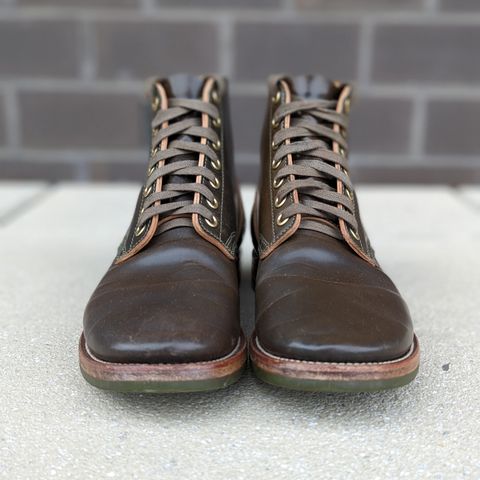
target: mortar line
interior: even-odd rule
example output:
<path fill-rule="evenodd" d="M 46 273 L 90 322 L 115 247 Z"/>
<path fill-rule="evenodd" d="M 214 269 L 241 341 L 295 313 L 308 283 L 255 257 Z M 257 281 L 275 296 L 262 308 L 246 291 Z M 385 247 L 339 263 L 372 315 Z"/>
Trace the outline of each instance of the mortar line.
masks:
<path fill-rule="evenodd" d="M 422 95 L 417 95 L 413 100 L 413 110 L 410 125 L 410 155 L 421 157 L 424 155 L 425 147 L 426 123 L 426 100 Z"/>
<path fill-rule="evenodd" d="M 357 71 L 358 85 L 365 88 L 370 82 L 372 63 L 373 38 L 374 32 L 373 24 L 368 20 L 363 20 L 360 25 L 358 61 Z"/>
<path fill-rule="evenodd" d="M 438 0 L 424 0 L 424 7 L 427 12 L 436 12 L 438 9 Z"/>
<path fill-rule="evenodd" d="M 480 20 L 480 12 L 439 12 L 433 15 L 417 10 L 406 12 L 371 12 L 360 14 L 346 11 L 342 12 L 333 12 L 315 11 L 301 12 L 270 8 L 248 10 L 238 9 L 229 10 L 215 9 L 197 9 L 168 8 L 153 8 L 145 17 L 145 12 L 141 9 L 135 11 L 106 8 L 75 8 L 43 7 L 39 9 L 25 8 L 20 10 L 7 7 L 0 7 L 2 19 L 7 20 L 69 20 L 78 20 L 80 14 L 90 21 L 111 21 L 126 20 L 132 22 L 142 22 L 150 20 L 159 21 L 175 21 L 182 22 L 190 20 L 209 23 L 225 14 L 234 14 L 237 20 L 255 23 L 282 23 L 286 21 L 294 24 L 317 23 L 326 24 L 358 23 L 359 19 L 367 18 L 374 23 L 390 24 L 429 25 L 465 25 L 476 26 Z"/>
<path fill-rule="evenodd" d="M 80 78 L 84 81 L 94 81 L 97 75 L 98 59 L 94 24 L 85 18 L 81 19 L 80 45 L 81 51 Z"/>
<path fill-rule="evenodd" d="M 11 149 L 20 147 L 21 143 L 21 125 L 17 93 L 15 88 L 12 84 L 8 84 L 4 89 L 4 98 L 6 122 L 6 130 L 7 148 Z"/>
<path fill-rule="evenodd" d="M 218 37 L 220 46 L 217 61 L 218 59 L 218 68 L 220 73 L 230 78 L 233 72 L 233 65 L 234 61 L 232 52 L 234 52 L 233 43 L 234 41 L 233 36 L 234 23 L 232 17 L 226 14 L 218 19 L 217 27 Z"/>
<path fill-rule="evenodd" d="M 105 92 L 134 93 L 143 93 L 145 82 L 141 79 L 123 80 L 109 79 L 94 79 L 90 80 L 80 79 L 62 79 L 45 77 L 36 79 L 22 78 L 17 78 L 14 82 L 10 80 L 0 80 L 0 89 L 7 89 L 14 84 L 16 90 L 55 92 L 60 91 L 78 93 L 101 93 Z M 401 96 L 412 97 L 420 93 L 425 99 L 468 100 L 480 100 L 480 86 L 453 84 L 439 85 L 430 83 L 410 85 L 395 84 L 370 83 L 366 85 L 357 84 L 357 91 L 372 97 L 396 97 Z M 264 94 L 264 84 L 260 82 L 236 81 L 233 88 L 238 93 Z"/>
<path fill-rule="evenodd" d="M 154 0 L 140 0 L 140 11 L 143 12 L 149 13 L 155 10 L 155 4 Z"/>

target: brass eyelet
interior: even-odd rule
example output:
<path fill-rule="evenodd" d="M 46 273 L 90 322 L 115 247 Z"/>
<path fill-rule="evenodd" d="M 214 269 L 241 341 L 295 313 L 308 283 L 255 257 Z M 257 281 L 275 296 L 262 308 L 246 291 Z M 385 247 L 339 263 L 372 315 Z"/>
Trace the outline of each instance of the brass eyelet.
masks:
<path fill-rule="evenodd" d="M 219 151 L 221 148 L 221 141 L 219 140 L 215 141 L 217 142 L 212 143 L 213 149 L 217 151 Z"/>
<path fill-rule="evenodd" d="M 152 110 L 156 112 L 159 109 L 160 105 L 160 100 L 158 96 L 154 96 L 152 102 Z"/>
<path fill-rule="evenodd" d="M 289 217 L 285 218 L 284 219 L 281 212 L 277 217 L 277 218 L 276 222 L 278 226 L 282 226 L 286 224 L 289 220 Z"/>
<path fill-rule="evenodd" d="M 147 173 L 149 176 L 155 171 L 156 167 L 154 164 L 153 166 L 148 169 Z"/>
<path fill-rule="evenodd" d="M 274 119 L 272 119 L 271 124 L 272 127 L 274 128 L 278 128 L 279 124 L 279 122 L 278 122 Z"/>
<path fill-rule="evenodd" d="M 152 149 L 151 155 L 153 156 L 157 154 L 159 150 L 158 147 L 156 147 Z"/>
<path fill-rule="evenodd" d="M 344 148 L 342 147 L 340 147 L 339 150 L 340 156 L 341 154 L 344 158 L 345 157 L 345 153 L 346 153 Z"/>
<path fill-rule="evenodd" d="M 353 200 L 353 195 L 351 191 L 349 189 L 345 188 L 345 192 L 349 199 Z"/>
<path fill-rule="evenodd" d="M 136 237 L 140 236 L 145 230 L 146 226 L 145 222 L 143 225 L 139 226 L 136 227 L 134 233 Z"/>
<path fill-rule="evenodd" d="M 285 204 L 286 200 L 287 197 L 285 197 L 280 201 L 278 197 L 278 195 L 275 199 L 274 204 L 276 208 L 280 208 L 281 207 Z"/>
<path fill-rule="evenodd" d="M 276 144 L 272 139 L 271 148 L 272 146 L 272 150 L 277 150 L 279 146 L 279 144 Z"/>
<path fill-rule="evenodd" d="M 351 228 L 349 228 L 349 230 L 351 234 L 356 240 L 360 240 L 360 238 L 357 232 L 356 232 Z"/>
<path fill-rule="evenodd" d="M 216 159 L 217 160 L 210 160 L 211 162 L 212 167 L 216 170 L 221 170 L 221 164 L 220 160 Z"/>
<path fill-rule="evenodd" d="M 221 118 L 219 117 L 217 118 L 215 118 L 212 122 L 213 126 L 217 128 L 221 126 Z"/>
<path fill-rule="evenodd" d="M 215 176 L 213 181 L 209 181 L 210 184 L 213 188 L 218 189 L 220 187 L 220 183 L 217 177 Z"/>
<path fill-rule="evenodd" d="M 279 89 L 274 96 L 272 98 L 272 102 L 276 104 L 280 102 L 281 98 L 281 93 Z"/>
<path fill-rule="evenodd" d="M 217 103 L 219 99 L 219 96 L 217 91 L 215 90 L 214 89 L 211 93 L 211 98 L 213 102 Z"/>
<path fill-rule="evenodd" d="M 350 112 L 351 100 L 350 98 L 346 98 L 344 102 L 344 112 L 348 114 Z"/>
<path fill-rule="evenodd" d="M 210 202 L 207 198 L 206 202 L 211 208 L 216 209 L 218 208 L 219 204 L 216 198 L 214 196 L 213 202 Z"/>
<path fill-rule="evenodd" d="M 211 222 L 210 220 L 206 218 L 205 221 L 210 227 L 214 228 L 218 226 L 218 221 L 217 219 L 213 214 Z"/>
<path fill-rule="evenodd" d="M 144 190 L 144 197 L 148 197 L 152 192 L 153 188 L 153 184 L 152 183 L 149 187 L 145 187 Z"/>
<path fill-rule="evenodd" d="M 281 164 L 282 163 L 282 159 L 281 158 L 276 161 L 272 161 L 272 167 L 273 169 L 277 169 Z"/>
<path fill-rule="evenodd" d="M 285 178 L 283 176 L 280 180 L 276 179 L 274 179 L 273 183 L 273 187 L 275 188 L 279 188 L 284 182 Z"/>

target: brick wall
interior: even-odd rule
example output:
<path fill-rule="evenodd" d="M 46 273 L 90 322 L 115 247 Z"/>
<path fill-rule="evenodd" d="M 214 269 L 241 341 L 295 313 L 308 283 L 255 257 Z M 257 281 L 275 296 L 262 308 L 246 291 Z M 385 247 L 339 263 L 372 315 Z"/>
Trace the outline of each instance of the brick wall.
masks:
<path fill-rule="evenodd" d="M 480 181 L 480 0 L 0 0 L 0 178 L 26 178 L 88 180 L 118 180 L 142 178 L 146 162 L 146 127 L 143 104 L 144 78 L 157 73 L 220 71 L 232 78 L 232 102 L 238 169 L 243 181 L 254 181 L 257 175 L 259 138 L 265 100 L 265 77 L 271 72 L 320 72 L 356 83 L 357 99 L 352 115 L 352 166 L 357 180 L 373 182 L 391 181 L 440 182 L 454 183 Z"/>

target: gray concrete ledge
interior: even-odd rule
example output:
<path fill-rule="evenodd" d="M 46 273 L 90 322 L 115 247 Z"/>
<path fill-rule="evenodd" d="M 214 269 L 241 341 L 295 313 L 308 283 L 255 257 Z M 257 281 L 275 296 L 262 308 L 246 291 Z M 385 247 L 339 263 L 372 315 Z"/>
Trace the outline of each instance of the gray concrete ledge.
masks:
<path fill-rule="evenodd" d="M 0 478 L 9 479 L 214 479 L 289 479 L 335 478 L 376 479 L 397 478 L 480 479 L 480 313 L 480 210 L 470 207 L 461 196 L 471 194 L 446 188 L 360 187 L 359 194 L 365 224 L 385 270 L 391 275 L 409 303 L 423 351 L 420 375 L 410 386 L 394 391 L 374 394 L 334 395 L 299 393 L 278 390 L 258 382 L 249 371 L 231 388 L 216 393 L 163 396 L 131 396 L 98 391 L 84 382 L 77 367 L 77 346 L 85 303 L 108 265 L 130 219 L 138 187 L 134 185 L 61 185 L 0 228 Z M 249 331 L 253 320 L 253 295 L 248 284 L 251 244 L 247 234 L 243 249 L 242 321 Z M 1 213 L 14 207 L 13 201 L 28 187 L 19 184 L 17 193 L 0 185 Z M 247 213 L 251 210 L 252 188 L 244 189 Z"/>

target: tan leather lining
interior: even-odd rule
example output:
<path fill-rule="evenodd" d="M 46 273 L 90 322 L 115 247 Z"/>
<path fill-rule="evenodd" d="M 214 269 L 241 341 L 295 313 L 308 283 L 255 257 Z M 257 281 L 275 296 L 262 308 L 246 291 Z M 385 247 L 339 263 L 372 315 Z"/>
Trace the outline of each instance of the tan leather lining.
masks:
<path fill-rule="evenodd" d="M 266 249 L 260 252 L 260 259 L 266 258 L 271 252 L 295 233 L 299 227 L 301 222 L 301 215 L 297 214 L 293 223 L 289 226 L 287 230 L 281 234 L 279 238 L 275 240 L 276 235 L 275 230 L 276 214 L 273 212 L 273 226 L 274 242 Z M 290 103 L 292 95 L 290 87 L 285 80 L 280 80 L 280 85 L 285 95 L 285 103 Z M 270 178 L 270 194 L 271 209 L 273 204 L 273 179 Z M 294 190 L 292 193 L 293 203 L 299 203 L 298 191 Z M 286 129 L 290 126 L 291 115 L 287 115 L 284 120 Z M 292 166 L 293 160 L 291 154 L 287 154 L 287 164 Z M 271 164 L 272 155 L 270 146 L 270 155 L 269 161 Z M 287 139 L 284 144 L 289 144 L 291 140 Z M 290 180 L 294 180 L 294 176 L 290 174 Z M 270 172 L 272 167 L 269 164 Z"/>
<path fill-rule="evenodd" d="M 343 219 L 339 219 L 340 230 L 345 241 L 359 256 L 374 266 L 377 266 L 377 262 L 364 252 L 362 245 L 357 243 L 353 238 L 344 220 Z M 336 111 L 340 113 L 344 111 L 345 101 L 351 94 L 351 87 L 348 85 L 343 88 L 337 103 Z M 337 192 L 344 194 L 344 184 L 339 180 L 337 180 Z M 340 152 L 340 148 L 338 142 L 333 142 L 333 150 L 336 154 Z M 340 133 L 340 127 L 338 124 L 334 124 L 333 128 L 336 133 Z M 341 169 L 341 165 L 337 164 L 334 166 L 338 169 Z M 339 209 L 344 209 L 343 205 L 338 204 Z"/>
<path fill-rule="evenodd" d="M 234 260 L 235 258 L 221 242 L 204 229 L 200 222 L 198 214 L 192 214 L 192 221 L 195 231 L 203 238 L 211 243 L 224 253 L 227 258 Z M 215 79 L 210 76 L 205 83 L 202 92 L 202 100 L 206 102 L 210 101 L 211 93 L 215 85 Z M 210 117 L 206 114 L 202 114 L 202 127 L 208 127 L 210 122 Z M 199 154 L 199 166 L 204 166 L 205 162 L 205 154 Z M 194 199 L 194 204 L 200 204 L 200 194 L 195 192 Z M 222 179 L 221 183 L 222 195 L 223 196 L 224 180 L 223 182 L 224 168 L 222 164 Z M 196 176 L 196 183 L 201 183 L 203 179 L 202 176 Z M 207 138 L 201 138 L 201 144 L 205 145 L 207 142 Z M 219 219 L 219 228 L 221 232 L 221 219 Z M 221 202 L 221 208 L 223 208 L 223 198 Z"/>
<path fill-rule="evenodd" d="M 130 258 L 137 253 L 147 245 L 153 237 L 158 226 L 158 215 L 151 219 L 149 228 L 142 238 L 134 247 L 130 249 L 118 258 L 115 263 L 118 264 Z M 164 86 L 157 82 L 155 86 L 158 95 L 160 99 L 160 108 L 164 109 L 168 108 L 168 99 Z M 160 192 L 162 189 L 162 177 L 160 177 L 156 180 L 154 192 Z M 166 150 L 168 146 L 168 138 L 164 138 L 160 145 L 160 151 Z M 164 122 L 161 127 L 164 128 L 168 127 L 168 122 Z M 164 160 L 161 160 L 158 165 L 164 165 Z M 159 201 L 154 203 L 159 206 L 160 202 Z M 142 204 L 143 206 L 143 199 Z"/>

